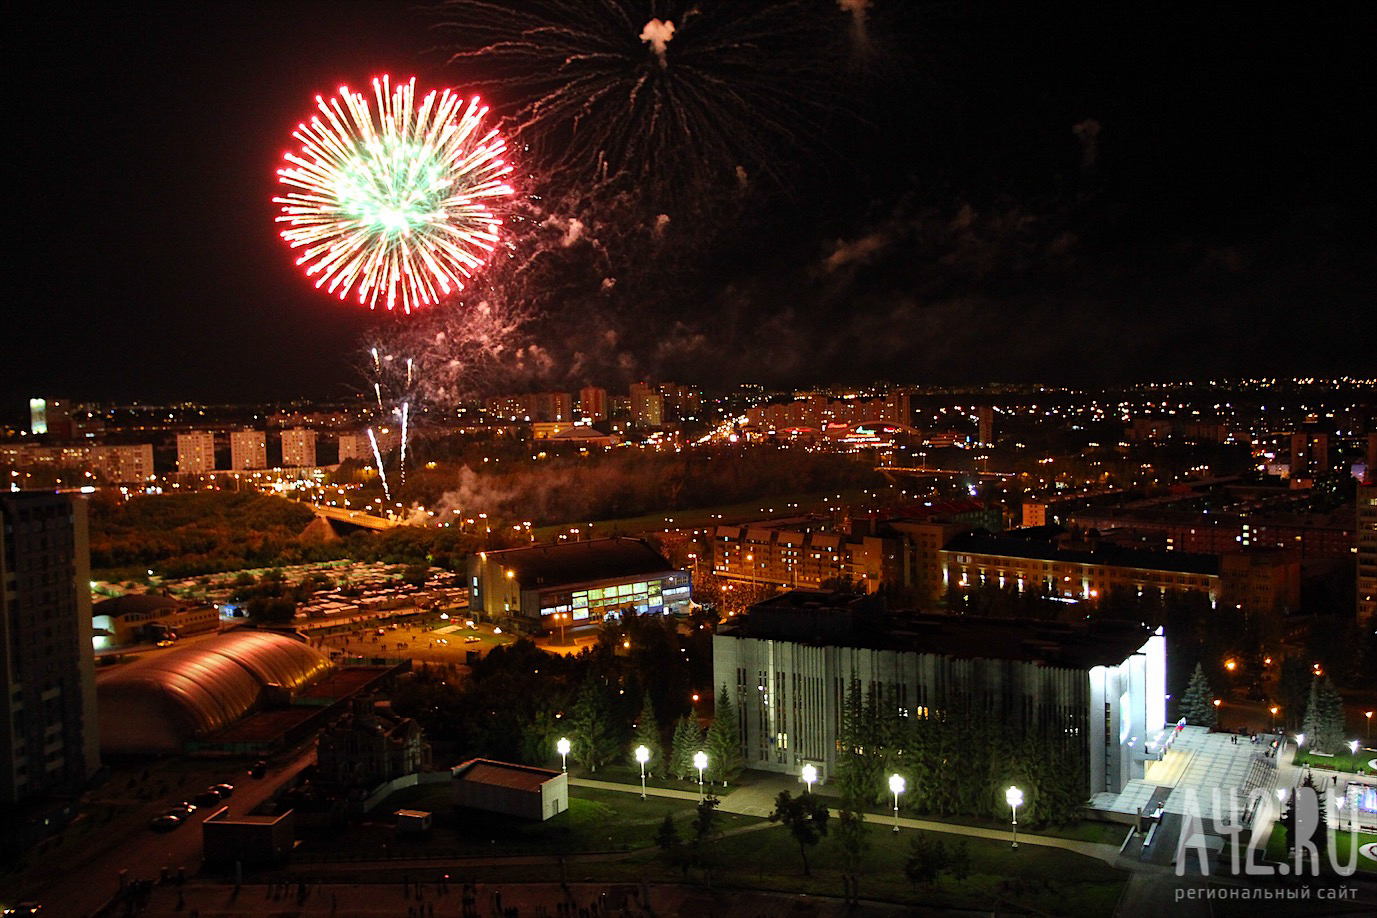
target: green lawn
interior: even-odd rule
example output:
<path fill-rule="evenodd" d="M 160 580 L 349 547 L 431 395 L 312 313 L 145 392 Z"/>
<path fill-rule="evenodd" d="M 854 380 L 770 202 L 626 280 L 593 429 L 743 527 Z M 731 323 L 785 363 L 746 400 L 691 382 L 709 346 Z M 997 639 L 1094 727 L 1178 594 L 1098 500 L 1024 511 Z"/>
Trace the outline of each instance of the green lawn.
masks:
<path fill-rule="evenodd" d="M 1377 751 L 1360 748 L 1357 753 L 1353 753 L 1346 747 L 1334 755 L 1318 755 L 1307 749 L 1300 751 L 1295 758 L 1295 765 L 1309 765 L 1316 769 L 1334 770 L 1355 773 L 1361 770 L 1372 772 L 1367 763 L 1377 758 Z"/>
<path fill-rule="evenodd" d="M 666 813 L 671 813 L 681 837 L 689 835 L 695 802 L 652 798 L 643 802 L 638 795 L 574 788 L 568 812 L 541 824 L 515 822 L 505 818 L 467 812 L 456 818 L 449 806 L 449 788 L 419 787 L 397 793 L 375 811 L 377 819 L 348 829 L 310 832 L 300 853 L 303 862 L 383 856 L 383 844 L 388 844 L 387 856 L 438 856 L 471 857 L 483 855 L 609 853 L 604 859 L 570 861 L 566 867 L 570 881 L 631 882 L 704 882 L 703 871 L 693 867 L 686 876 L 654 847 L 654 837 Z M 902 872 L 913 830 L 896 834 L 878 820 L 868 825 L 869 848 L 854 869 L 862 896 L 899 902 L 918 901 L 935 908 L 992 910 L 1000 902 L 1054 915 L 1110 915 L 1128 876 L 1099 861 L 1052 848 L 1024 845 L 1014 852 L 1005 841 L 965 839 L 971 859 L 971 874 L 962 882 L 943 877 L 934 886 L 915 889 Z M 828 837 L 808 852 L 812 876 L 805 876 L 798 846 L 782 827 L 757 818 L 722 814 L 723 835 L 711 853 L 713 888 L 749 888 L 814 895 L 841 896 L 844 855 Z M 446 865 L 460 880 L 547 883 L 552 877 L 550 863 L 485 866 Z M 402 806 L 433 811 L 437 823 L 429 839 L 401 842 L 394 837 L 389 814 Z M 935 835 L 951 846 L 957 837 Z"/>
<path fill-rule="evenodd" d="M 374 811 L 372 818 L 358 826 L 303 831 L 303 854 L 309 857 L 381 857 L 387 844 L 387 856 L 403 855 L 471 857 L 484 855 L 541 854 L 567 854 L 577 852 L 617 852 L 652 846 L 656 832 L 668 812 L 682 833 L 687 832 L 697 801 L 650 798 L 643 801 L 638 795 L 579 788 L 572 792 L 569 810 L 541 824 L 473 811 L 454 814 L 448 784 L 408 788 L 392 795 Z M 401 808 L 428 810 L 434 814 L 434 828 L 428 838 L 399 839 L 394 835 L 391 814 Z M 721 814 L 722 827 L 728 830 L 759 824 L 759 818 Z"/>
<path fill-rule="evenodd" d="M 1275 826 L 1266 846 L 1267 859 L 1275 863 L 1289 863 L 1284 830 L 1281 826 Z M 1342 866 L 1347 865 L 1353 856 L 1354 835 L 1347 831 L 1335 832 L 1335 860 Z M 1377 873 L 1377 862 L 1359 853 L 1357 857 L 1357 870 L 1368 873 Z M 1377 833 L 1359 832 L 1356 837 L 1358 846 L 1377 843 Z"/>

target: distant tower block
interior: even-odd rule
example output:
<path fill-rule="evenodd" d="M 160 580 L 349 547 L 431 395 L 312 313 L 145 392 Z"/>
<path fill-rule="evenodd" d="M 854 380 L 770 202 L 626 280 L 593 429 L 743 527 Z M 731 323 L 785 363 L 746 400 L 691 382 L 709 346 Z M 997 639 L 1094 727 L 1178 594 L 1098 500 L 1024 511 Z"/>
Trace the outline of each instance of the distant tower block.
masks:
<path fill-rule="evenodd" d="M 979 444 L 983 446 L 994 446 L 994 409 L 989 406 L 977 407 L 978 435 Z"/>

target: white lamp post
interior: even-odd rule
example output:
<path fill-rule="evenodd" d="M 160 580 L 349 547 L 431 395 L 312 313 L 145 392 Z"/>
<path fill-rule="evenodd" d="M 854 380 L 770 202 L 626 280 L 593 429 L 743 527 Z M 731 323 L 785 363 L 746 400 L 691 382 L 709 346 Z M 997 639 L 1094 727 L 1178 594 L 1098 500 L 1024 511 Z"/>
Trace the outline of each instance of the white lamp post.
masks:
<path fill-rule="evenodd" d="M 566 738 L 561 737 L 557 742 L 557 750 L 562 759 L 562 770 L 567 773 L 567 756 L 570 751 L 571 747 L 570 741 Z"/>
<path fill-rule="evenodd" d="M 1017 834 L 1017 809 L 1024 801 L 1023 792 L 1015 786 L 1010 786 L 1006 791 L 1006 802 L 1010 805 L 1012 813 L 1012 826 L 1013 836 L 1012 849 L 1018 849 Z"/>
<path fill-rule="evenodd" d="M 889 787 L 894 796 L 894 821 L 893 832 L 899 833 L 899 796 L 906 790 L 906 783 L 904 778 L 898 774 L 892 774 L 889 779 Z"/>
<path fill-rule="evenodd" d="M 704 799 L 703 779 L 703 775 L 708 763 L 708 757 L 705 752 L 699 751 L 694 756 L 693 763 L 699 774 L 700 796 L 700 801 Z"/>
<path fill-rule="evenodd" d="M 817 770 L 815 766 L 810 763 L 803 766 L 801 776 L 807 787 L 807 792 L 811 794 L 811 790 L 812 786 L 817 779 Z"/>
<path fill-rule="evenodd" d="M 642 791 L 641 795 L 644 800 L 646 797 L 646 782 L 645 767 L 650 755 L 648 748 L 644 745 L 638 745 L 634 751 L 636 760 L 640 763 Z"/>

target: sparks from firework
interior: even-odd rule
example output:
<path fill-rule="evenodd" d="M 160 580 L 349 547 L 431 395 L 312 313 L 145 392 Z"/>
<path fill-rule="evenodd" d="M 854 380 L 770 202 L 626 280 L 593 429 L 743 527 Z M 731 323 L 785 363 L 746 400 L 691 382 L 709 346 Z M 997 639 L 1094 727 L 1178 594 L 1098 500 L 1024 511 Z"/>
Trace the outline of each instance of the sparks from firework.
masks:
<path fill-rule="evenodd" d="M 503 222 L 494 208 L 514 193 L 505 179 L 513 169 L 505 159 L 506 143 L 495 127 L 483 133 L 487 109 L 476 96 L 467 102 L 449 90 L 428 93 L 417 104 L 414 79 L 393 87 L 387 76 L 373 80 L 375 110 L 364 95 L 340 86 L 337 98 L 316 97 L 319 114 L 293 132 L 301 150 L 284 154 L 288 166 L 278 171 L 280 182 L 292 190 L 272 200 L 282 208 L 276 222 L 287 225 L 280 234 L 295 249 L 304 250 L 296 261 L 317 284 L 344 299 L 354 290 L 360 302 L 377 309 L 380 299 L 390 312 L 399 304 L 406 314 L 460 290 L 481 270 L 498 243 Z"/>
<path fill-rule="evenodd" d="M 742 188 L 761 176 L 777 176 L 787 156 L 807 147 L 819 124 L 844 107 L 836 63 L 844 30 L 835 0 L 736 0 L 707 5 L 691 0 L 540 0 L 519 4 L 482 0 L 451 0 L 439 6 L 439 28 L 452 38 L 451 62 L 476 64 L 475 69 L 512 108 L 508 133 L 514 142 L 528 146 L 566 180 L 636 189 L 641 196 L 681 202 Z"/>

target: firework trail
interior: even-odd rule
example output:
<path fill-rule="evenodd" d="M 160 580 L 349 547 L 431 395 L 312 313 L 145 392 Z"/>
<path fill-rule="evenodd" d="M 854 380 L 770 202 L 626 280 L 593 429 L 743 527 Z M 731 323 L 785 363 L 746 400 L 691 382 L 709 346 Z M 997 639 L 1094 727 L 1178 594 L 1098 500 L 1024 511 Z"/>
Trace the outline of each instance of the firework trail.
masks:
<path fill-rule="evenodd" d="M 375 309 L 381 300 L 390 312 L 399 304 L 405 313 L 437 302 L 466 285 L 482 268 L 499 242 L 502 219 L 493 209 L 514 193 L 505 180 L 513 168 L 505 161 L 506 142 L 495 128 L 483 131 L 487 108 L 475 97 L 467 102 L 449 90 L 415 99 L 415 79 L 393 87 L 387 76 L 373 81 L 374 108 L 363 94 L 341 87 L 337 98 L 316 98 L 319 113 L 293 133 L 301 149 L 284 154 L 288 165 L 277 172 L 288 193 L 272 200 L 283 207 L 276 221 L 286 225 L 280 234 L 295 249 L 304 250 L 296 261 L 317 284 L 343 299 L 356 290 L 358 300 Z"/>
<path fill-rule="evenodd" d="M 489 81 L 490 93 L 510 114 L 505 127 L 515 144 L 527 146 L 565 182 L 635 190 L 652 201 L 687 203 L 710 193 L 734 193 L 761 177 L 780 178 L 781 166 L 811 144 L 822 122 L 843 105 L 836 61 L 845 54 L 846 21 L 858 12 L 833 0 L 733 0 L 714 3 L 686 0 L 538 0 L 521 4 L 483 0 L 450 0 L 438 6 L 437 27 L 450 41 L 452 64 L 472 64 L 474 77 Z"/>

